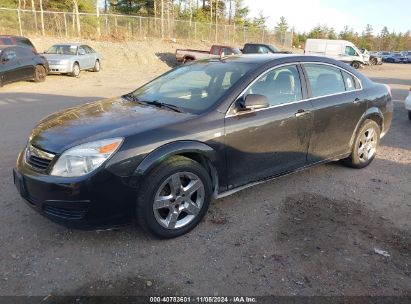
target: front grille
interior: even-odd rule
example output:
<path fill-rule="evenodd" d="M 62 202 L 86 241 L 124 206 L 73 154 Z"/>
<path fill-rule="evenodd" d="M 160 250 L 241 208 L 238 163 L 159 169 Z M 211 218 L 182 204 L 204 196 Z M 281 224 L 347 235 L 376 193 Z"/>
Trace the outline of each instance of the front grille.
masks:
<path fill-rule="evenodd" d="M 43 209 L 44 212 L 50 215 L 66 219 L 78 220 L 82 219 L 86 215 L 87 211 L 86 209 L 82 209 L 78 210 L 68 209 L 57 207 L 52 206 L 47 204 L 44 204 Z"/>
<path fill-rule="evenodd" d="M 50 153 L 41 150 L 29 144 L 26 149 L 25 156 L 26 163 L 30 165 L 33 168 L 40 171 L 45 172 L 48 168 L 50 164 L 54 157 L 54 155 Z"/>

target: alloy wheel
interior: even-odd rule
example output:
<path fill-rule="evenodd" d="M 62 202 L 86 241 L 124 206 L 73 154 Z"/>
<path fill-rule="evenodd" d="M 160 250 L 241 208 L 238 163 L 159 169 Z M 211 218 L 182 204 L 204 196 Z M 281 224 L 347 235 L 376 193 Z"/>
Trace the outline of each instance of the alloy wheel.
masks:
<path fill-rule="evenodd" d="M 153 212 L 158 223 L 165 228 L 170 229 L 179 229 L 191 223 L 200 211 L 203 205 L 205 197 L 205 188 L 203 182 L 196 174 L 189 172 L 177 172 L 168 177 L 161 185 L 156 193 L 153 204 Z"/>
<path fill-rule="evenodd" d="M 369 128 L 362 134 L 359 142 L 358 149 L 358 156 L 360 161 L 362 162 L 366 162 L 372 158 L 375 155 L 378 141 L 377 138 L 377 134 L 373 128 Z"/>

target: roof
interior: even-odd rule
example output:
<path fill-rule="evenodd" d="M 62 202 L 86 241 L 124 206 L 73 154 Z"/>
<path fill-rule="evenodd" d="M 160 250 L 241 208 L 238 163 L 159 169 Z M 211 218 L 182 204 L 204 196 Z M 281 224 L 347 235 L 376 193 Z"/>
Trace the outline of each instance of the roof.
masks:
<path fill-rule="evenodd" d="M 69 46 L 76 46 L 85 45 L 81 43 L 55 43 L 57 44 L 53 44 L 54 47 L 54 45 Z"/>

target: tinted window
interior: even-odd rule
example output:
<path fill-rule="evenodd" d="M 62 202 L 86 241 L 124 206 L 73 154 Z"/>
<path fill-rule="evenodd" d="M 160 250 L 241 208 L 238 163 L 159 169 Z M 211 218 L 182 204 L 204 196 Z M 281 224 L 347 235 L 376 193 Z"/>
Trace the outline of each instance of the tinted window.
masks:
<path fill-rule="evenodd" d="M 27 47 L 34 48 L 33 44 L 26 38 L 20 38 L 17 40 L 17 44 L 23 46 Z"/>
<path fill-rule="evenodd" d="M 2 41 L 4 45 L 12 45 L 14 44 L 12 39 L 10 38 L 1 38 L 1 42 Z"/>
<path fill-rule="evenodd" d="M 345 92 L 345 85 L 340 69 L 326 65 L 312 64 L 306 64 L 304 65 L 311 87 L 312 97 L 316 97 Z"/>
<path fill-rule="evenodd" d="M 348 73 L 344 71 L 342 71 L 343 76 L 346 89 L 346 91 L 351 91 L 357 89 L 356 85 L 356 81 L 355 77 Z"/>
<path fill-rule="evenodd" d="M 268 72 L 261 77 L 246 91 L 245 96 L 249 94 L 258 94 L 266 96 L 268 98 L 270 105 L 277 105 L 297 101 L 302 99 L 302 92 L 300 79 L 298 70 L 295 65 L 291 65 L 287 66 L 281 67 Z"/>
<path fill-rule="evenodd" d="M 17 53 L 19 57 L 31 57 L 33 56 L 33 52 L 31 48 L 30 49 L 26 47 L 21 47 L 17 48 Z"/>
<path fill-rule="evenodd" d="M 16 59 L 17 55 L 15 50 L 9 49 L 7 50 L 5 50 L 2 56 L 2 58 L 5 58 L 9 60 L 10 61 L 12 61 Z"/>
<path fill-rule="evenodd" d="M 258 53 L 267 54 L 265 53 L 270 53 L 270 49 L 268 47 L 264 46 L 259 46 L 258 49 Z"/>

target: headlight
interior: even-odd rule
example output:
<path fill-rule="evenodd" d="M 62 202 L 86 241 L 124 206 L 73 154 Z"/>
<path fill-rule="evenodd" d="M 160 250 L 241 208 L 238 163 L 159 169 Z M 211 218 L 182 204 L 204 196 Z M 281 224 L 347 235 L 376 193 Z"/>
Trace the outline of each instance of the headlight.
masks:
<path fill-rule="evenodd" d="M 51 175 L 65 177 L 79 177 L 91 172 L 101 166 L 111 155 L 115 153 L 123 142 L 123 138 L 112 138 L 83 144 L 69 149 L 62 154 L 54 165 L 52 170 Z"/>

